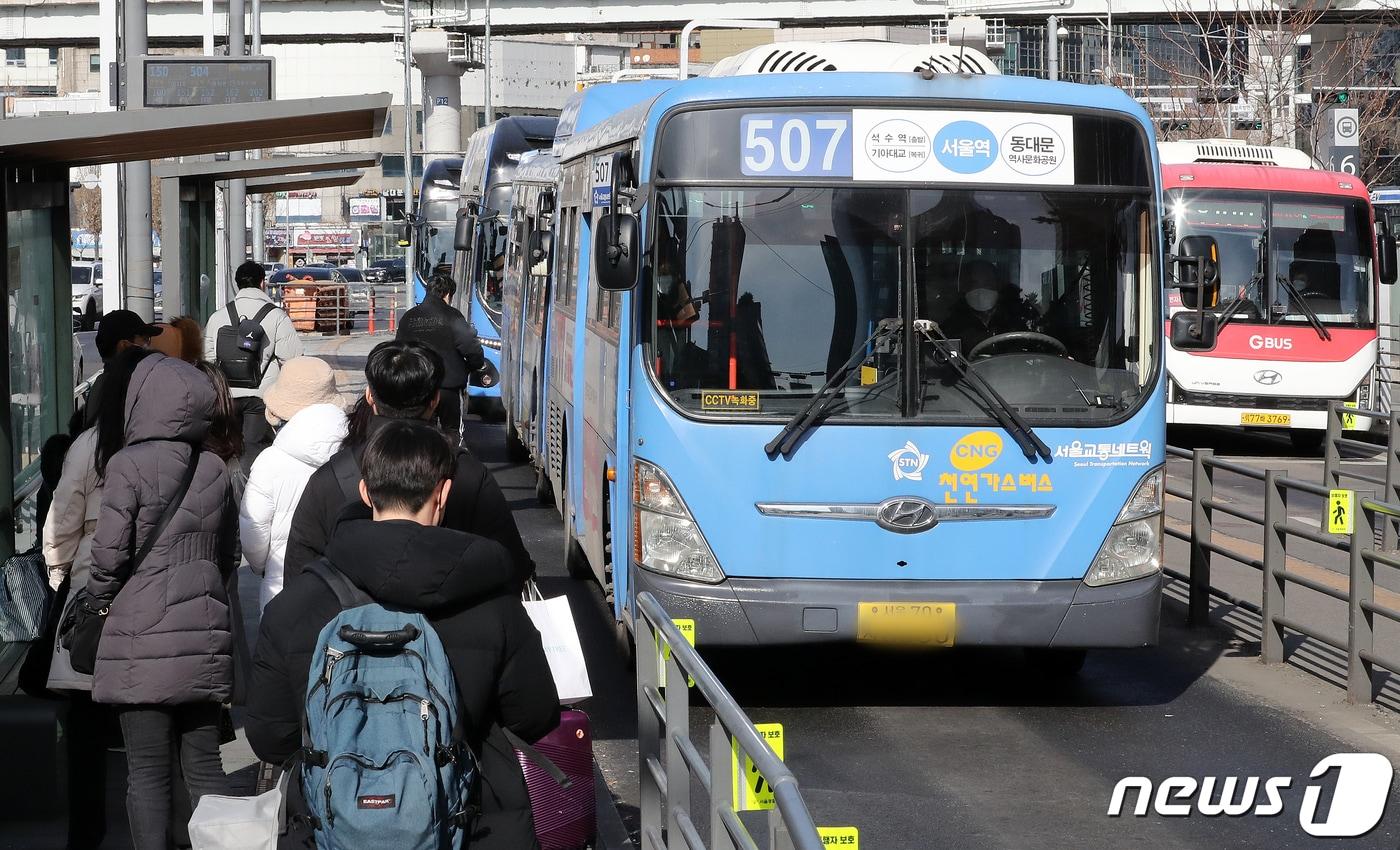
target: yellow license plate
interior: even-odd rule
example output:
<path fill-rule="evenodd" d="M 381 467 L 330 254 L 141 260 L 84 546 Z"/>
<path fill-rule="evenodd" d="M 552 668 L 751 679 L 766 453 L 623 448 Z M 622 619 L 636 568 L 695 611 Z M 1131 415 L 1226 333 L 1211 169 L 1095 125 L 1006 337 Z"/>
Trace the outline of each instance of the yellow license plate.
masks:
<path fill-rule="evenodd" d="M 950 647 L 954 645 L 956 629 L 956 604 L 945 602 L 860 602 L 857 616 L 857 639 L 861 641 L 911 646 Z"/>
<path fill-rule="evenodd" d="M 1286 427 L 1291 424 L 1291 414 L 1283 413 L 1241 413 L 1240 425 Z"/>

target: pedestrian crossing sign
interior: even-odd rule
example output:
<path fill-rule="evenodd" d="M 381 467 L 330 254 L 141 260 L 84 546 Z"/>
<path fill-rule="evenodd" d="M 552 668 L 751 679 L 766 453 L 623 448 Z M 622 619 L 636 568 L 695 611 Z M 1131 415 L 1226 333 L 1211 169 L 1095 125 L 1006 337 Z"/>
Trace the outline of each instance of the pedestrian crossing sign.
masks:
<path fill-rule="evenodd" d="M 1357 426 L 1357 416 L 1353 413 L 1346 412 L 1341 415 L 1342 430 L 1356 430 Z M 1346 401 L 1343 407 L 1355 410 L 1359 407 L 1357 401 Z"/>
<path fill-rule="evenodd" d="M 775 799 L 772 787 L 759 771 L 749 755 L 743 751 L 737 740 L 731 738 L 732 757 L 731 772 L 733 779 L 733 807 L 735 811 L 769 810 L 775 808 Z M 781 723 L 755 723 L 756 731 L 769 745 L 780 760 L 784 758 L 783 727 Z"/>
<path fill-rule="evenodd" d="M 1346 489 L 1331 489 L 1329 493 L 1326 521 L 1327 531 L 1332 534 L 1347 535 L 1352 533 L 1354 525 L 1354 491 Z"/>

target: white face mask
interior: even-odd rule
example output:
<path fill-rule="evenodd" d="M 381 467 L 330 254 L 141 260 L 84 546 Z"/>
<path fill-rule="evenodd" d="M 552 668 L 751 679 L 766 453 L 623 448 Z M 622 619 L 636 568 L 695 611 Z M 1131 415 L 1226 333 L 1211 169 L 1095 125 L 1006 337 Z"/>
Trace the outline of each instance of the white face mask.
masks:
<path fill-rule="evenodd" d="M 968 291 L 965 296 L 968 305 L 975 311 L 984 312 L 992 310 L 996 305 L 999 299 L 999 294 L 995 289 L 979 288 Z"/>

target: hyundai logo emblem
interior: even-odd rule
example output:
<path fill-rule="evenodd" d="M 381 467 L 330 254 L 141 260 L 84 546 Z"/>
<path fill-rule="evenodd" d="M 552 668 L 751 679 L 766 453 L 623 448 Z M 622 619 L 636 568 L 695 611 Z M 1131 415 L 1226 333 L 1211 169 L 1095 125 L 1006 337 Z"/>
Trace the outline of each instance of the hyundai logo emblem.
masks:
<path fill-rule="evenodd" d="M 876 520 L 882 528 L 899 533 L 916 533 L 933 527 L 937 522 L 933 505 L 924 500 L 916 498 L 897 498 L 887 500 L 878 506 Z"/>
<path fill-rule="evenodd" d="M 1261 370 L 1253 374 L 1253 379 L 1258 383 L 1262 385 L 1269 386 L 1275 385 L 1281 381 L 1282 377 L 1279 372 L 1272 370 Z"/>

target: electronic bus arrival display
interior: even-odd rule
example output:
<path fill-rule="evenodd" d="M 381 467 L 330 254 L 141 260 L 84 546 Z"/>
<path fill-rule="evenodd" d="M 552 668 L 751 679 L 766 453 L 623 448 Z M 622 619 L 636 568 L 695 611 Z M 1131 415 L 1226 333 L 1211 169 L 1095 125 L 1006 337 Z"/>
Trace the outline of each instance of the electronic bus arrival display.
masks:
<path fill-rule="evenodd" d="M 217 57 L 142 57 L 143 105 L 147 107 L 173 107 L 197 105 L 223 105 L 273 100 L 273 61 L 271 57 L 218 58 Z"/>

